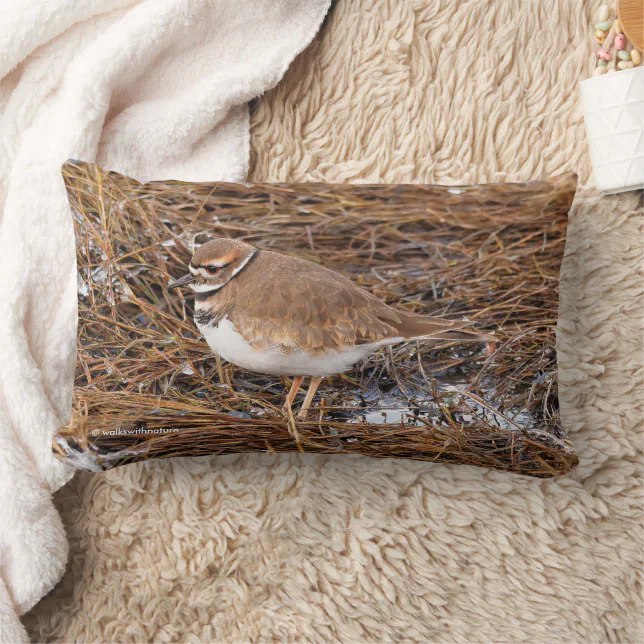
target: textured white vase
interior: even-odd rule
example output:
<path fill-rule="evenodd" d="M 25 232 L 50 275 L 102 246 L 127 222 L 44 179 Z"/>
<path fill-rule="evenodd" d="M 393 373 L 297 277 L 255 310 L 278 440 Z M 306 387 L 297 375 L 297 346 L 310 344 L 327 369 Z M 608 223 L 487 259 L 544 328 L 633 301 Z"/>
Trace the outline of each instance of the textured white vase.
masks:
<path fill-rule="evenodd" d="M 582 81 L 580 85 L 583 111 L 597 187 L 606 194 L 644 188 L 644 67 L 640 66 L 632 69 L 613 72 Z"/>

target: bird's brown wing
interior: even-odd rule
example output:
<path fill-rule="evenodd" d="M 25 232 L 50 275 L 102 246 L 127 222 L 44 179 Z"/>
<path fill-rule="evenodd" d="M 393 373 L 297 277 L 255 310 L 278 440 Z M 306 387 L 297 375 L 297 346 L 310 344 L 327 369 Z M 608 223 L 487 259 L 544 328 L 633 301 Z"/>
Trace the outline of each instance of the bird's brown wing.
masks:
<path fill-rule="evenodd" d="M 235 279 L 235 295 L 227 308 L 228 317 L 242 337 L 258 350 L 277 345 L 285 352 L 301 349 L 312 355 L 318 355 L 388 338 L 424 338 L 478 340 L 486 339 L 475 332 L 461 329 L 470 325 L 468 321 L 426 317 L 395 310 L 368 292 L 337 273 L 311 262 L 274 253 L 263 251 L 257 259 Z"/>
<path fill-rule="evenodd" d="M 377 298 L 340 275 L 314 263 L 264 251 L 236 280 L 236 297 L 228 308 L 229 319 L 245 340 L 258 349 L 278 345 L 286 352 L 299 348 L 313 355 L 396 336 L 401 319 L 398 313 Z"/>

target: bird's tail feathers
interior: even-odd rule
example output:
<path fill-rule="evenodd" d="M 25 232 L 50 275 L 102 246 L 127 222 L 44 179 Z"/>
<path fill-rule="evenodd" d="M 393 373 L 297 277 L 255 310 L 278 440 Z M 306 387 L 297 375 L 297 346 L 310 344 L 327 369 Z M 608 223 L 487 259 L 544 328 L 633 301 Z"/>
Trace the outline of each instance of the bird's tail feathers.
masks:
<path fill-rule="evenodd" d="M 488 342 L 497 340 L 493 335 L 466 328 L 472 326 L 473 322 L 466 320 L 453 320 L 442 318 L 434 318 L 401 313 L 401 321 L 397 330 L 400 336 L 408 340 L 417 339 L 450 340 L 477 342 Z"/>

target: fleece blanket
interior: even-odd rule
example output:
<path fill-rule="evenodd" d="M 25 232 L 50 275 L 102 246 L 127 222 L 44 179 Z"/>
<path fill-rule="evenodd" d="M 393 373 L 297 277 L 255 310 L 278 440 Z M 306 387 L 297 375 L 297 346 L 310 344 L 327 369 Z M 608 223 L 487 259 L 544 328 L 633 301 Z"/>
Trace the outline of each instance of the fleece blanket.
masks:
<path fill-rule="evenodd" d="M 594 191 L 577 84 L 592 73 L 592 26 L 600 0 L 337 0 L 319 37 L 293 64 L 281 83 L 256 103 L 251 118 L 251 181 L 427 182 L 454 183 L 538 178 L 576 169 L 583 189 L 572 210 L 562 281 L 559 347 L 562 415 L 582 462 L 576 472 L 565 479 L 542 481 L 474 468 L 354 458 L 268 455 L 177 460 L 125 467 L 101 474 L 80 474 L 54 496 L 70 539 L 70 563 L 61 583 L 24 618 L 31 637 L 40 641 L 188 641 L 497 642 L 556 643 L 641 642 L 642 509 L 643 239 L 641 192 L 600 199 Z"/>
<path fill-rule="evenodd" d="M 68 157 L 89 160 L 144 180 L 155 178 L 242 180 L 247 174 L 249 151 L 248 101 L 276 84 L 294 57 L 311 41 L 328 8 L 329 0 L 238 1 L 212 0 L 12 0 L 0 6 L 0 275 L 0 471 L 0 642 L 15 642 L 27 637 L 16 616 L 31 608 L 61 578 L 68 551 L 63 526 L 50 497 L 73 473 L 51 456 L 51 432 L 68 417 L 75 356 L 76 294 L 75 245 L 60 166 Z"/>

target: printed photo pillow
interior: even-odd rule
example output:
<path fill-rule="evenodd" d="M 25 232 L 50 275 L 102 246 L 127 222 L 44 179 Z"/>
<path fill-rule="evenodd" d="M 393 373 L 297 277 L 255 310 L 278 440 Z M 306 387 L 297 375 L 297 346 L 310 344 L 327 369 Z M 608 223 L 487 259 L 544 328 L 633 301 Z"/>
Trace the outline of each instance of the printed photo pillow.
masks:
<path fill-rule="evenodd" d="M 298 452 L 402 458 L 470 464 L 543 477 L 566 475 L 578 462 L 559 417 L 555 340 L 560 266 L 564 252 L 568 214 L 577 181 L 570 173 L 546 181 L 466 186 L 190 183 L 167 181 L 143 183 L 89 164 L 69 161 L 63 168 L 77 239 L 78 291 L 78 354 L 72 419 L 55 436 L 53 448 L 58 457 L 79 468 L 99 471 L 145 459 L 247 452 Z"/>

